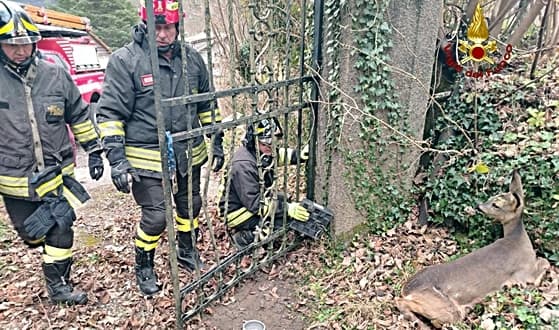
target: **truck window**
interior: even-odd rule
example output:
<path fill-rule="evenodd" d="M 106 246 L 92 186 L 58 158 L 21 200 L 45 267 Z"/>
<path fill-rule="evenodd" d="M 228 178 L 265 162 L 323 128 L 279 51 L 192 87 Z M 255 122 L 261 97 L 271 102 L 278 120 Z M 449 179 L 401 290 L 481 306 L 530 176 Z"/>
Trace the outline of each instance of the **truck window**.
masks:
<path fill-rule="evenodd" d="M 96 47 L 93 45 L 77 45 L 72 45 L 74 61 L 75 61 L 76 70 L 80 71 L 83 70 L 99 69 L 101 67 L 97 53 Z"/>

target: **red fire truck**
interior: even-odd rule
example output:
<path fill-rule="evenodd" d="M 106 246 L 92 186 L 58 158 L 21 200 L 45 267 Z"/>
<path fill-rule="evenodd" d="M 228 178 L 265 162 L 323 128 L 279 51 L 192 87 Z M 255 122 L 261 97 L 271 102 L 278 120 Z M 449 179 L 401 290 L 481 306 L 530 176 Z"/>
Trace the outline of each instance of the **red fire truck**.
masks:
<path fill-rule="evenodd" d="M 100 95 L 105 73 L 105 69 L 110 53 L 110 48 L 97 36 L 91 30 L 90 22 L 88 18 L 55 11 L 27 4 L 17 3 L 27 12 L 39 28 L 42 38 L 38 43 L 37 47 L 44 58 L 49 61 L 63 66 L 68 70 L 79 89 L 84 99 L 88 102 L 96 102 Z"/>

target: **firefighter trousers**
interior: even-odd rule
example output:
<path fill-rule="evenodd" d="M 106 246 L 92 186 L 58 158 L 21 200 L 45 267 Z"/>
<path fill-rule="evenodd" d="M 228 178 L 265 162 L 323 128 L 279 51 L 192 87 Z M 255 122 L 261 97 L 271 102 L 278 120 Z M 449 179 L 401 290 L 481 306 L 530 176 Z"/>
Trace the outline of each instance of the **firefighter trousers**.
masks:
<path fill-rule="evenodd" d="M 13 225 L 19 236 L 23 239 L 25 243 L 33 247 L 42 245 L 43 243 L 48 246 L 59 249 L 70 250 L 73 244 L 74 233 L 71 227 L 67 229 L 63 229 L 57 225 L 56 225 L 46 233 L 44 240 L 32 240 L 25 230 L 24 222 L 43 202 L 38 202 L 12 198 L 4 196 L 3 199 L 9 217 Z"/>
<path fill-rule="evenodd" d="M 140 228 L 145 234 L 153 236 L 158 236 L 164 231 L 166 226 L 165 217 L 165 206 L 164 193 L 161 179 L 146 177 L 141 176 L 139 182 L 133 181 L 132 188 L 132 193 L 136 202 L 141 208 L 142 215 L 140 223 Z M 177 193 L 173 195 L 177 216 L 184 219 L 190 219 L 190 206 L 188 202 L 188 181 L 189 179 L 188 174 L 184 176 L 177 175 Z M 201 166 L 196 166 L 192 168 L 191 176 L 192 178 L 192 219 L 196 219 L 200 212 L 202 203 L 200 192 L 200 186 Z"/>

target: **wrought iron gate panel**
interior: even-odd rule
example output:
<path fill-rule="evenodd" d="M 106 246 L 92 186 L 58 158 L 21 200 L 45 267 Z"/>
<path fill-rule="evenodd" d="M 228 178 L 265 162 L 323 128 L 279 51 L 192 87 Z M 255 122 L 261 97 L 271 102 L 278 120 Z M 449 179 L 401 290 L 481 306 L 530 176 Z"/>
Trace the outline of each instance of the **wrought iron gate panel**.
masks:
<path fill-rule="evenodd" d="M 191 273 L 179 273 L 176 262 L 175 237 L 171 187 L 168 170 L 164 169 L 164 186 L 167 212 L 166 216 L 170 247 L 169 251 L 178 326 L 200 312 L 213 301 L 221 297 L 242 279 L 276 260 L 298 245 L 301 238 L 286 228 L 285 218 L 271 221 L 283 221 L 283 228 L 259 239 L 241 250 L 236 250 L 231 243 L 227 229 L 217 206 L 219 197 L 216 188 L 221 182 L 223 194 L 230 191 L 230 181 L 225 179 L 230 166 L 228 160 L 242 142 L 245 127 L 265 118 L 277 118 L 283 127 L 284 137 L 272 139 L 272 148 L 289 146 L 300 149 L 307 144 L 311 147 L 310 157 L 306 165 L 297 162 L 294 169 L 275 161 L 275 184 L 266 190 L 262 184 L 261 192 L 276 199 L 279 193 L 292 194 L 295 201 L 306 195 L 312 196 L 315 133 L 317 87 L 315 77 L 320 57 L 320 45 L 322 1 L 292 0 L 233 0 L 223 1 L 204 1 L 206 39 L 205 43 L 206 57 L 210 72 L 221 72 L 210 83 L 216 88 L 210 93 L 188 95 L 186 86 L 184 96 L 163 99 L 157 83 L 154 87 L 159 139 L 163 164 L 167 162 L 165 143 L 165 128 L 162 108 L 174 105 L 185 105 L 185 111 L 196 111 L 191 108 L 196 102 L 205 101 L 217 102 L 227 120 L 210 125 L 173 134 L 173 141 L 190 141 L 201 136 L 211 136 L 220 131 L 225 132 L 224 146 L 227 165 L 216 175 L 212 175 L 207 164 L 203 173 L 201 228 L 204 233 L 202 241 L 197 245 L 208 267 Z M 146 0 L 149 37 L 154 80 L 158 81 L 159 71 L 155 39 L 152 0 Z M 183 25 L 188 23 L 188 17 L 180 22 L 180 39 L 185 40 Z M 190 183 L 188 198 L 192 206 L 192 188 Z M 212 143 L 208 143 L 210 163 L 212 158 Z M 184 58 L 185 48 L 182 44 L 181 49 Z M 187 72 L 184 62 L 183 74 Z M 189 143 L 189 153 L 193 146 Z"/>

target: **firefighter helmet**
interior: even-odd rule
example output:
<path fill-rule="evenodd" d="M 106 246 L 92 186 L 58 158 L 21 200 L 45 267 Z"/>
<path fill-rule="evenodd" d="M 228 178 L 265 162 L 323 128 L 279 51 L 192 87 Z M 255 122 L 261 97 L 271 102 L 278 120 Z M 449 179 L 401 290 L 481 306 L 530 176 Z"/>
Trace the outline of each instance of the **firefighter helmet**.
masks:
<path fill-rule="evenodd" d="M 265 118 L 251 125 L 248 125 L 247 130 L 245 135 L 245 139 L 247 146 L 251 147 L 255 145 L 256 138 L 260 142 L 266 144 L 271 145 L 273 137 L 280 138 L 283 136 L 283 132 L 281 126 L 279 122 L 274 116 L 270 118 Z"/>
<path fill-rule="evenodd" d="M 11 44 L 17 44 L 21 45 L 26 44 L 34 44 L 40 40 L 41 38 L 39 30 L 27 13 L 19 6 L 10 4 L 4 1 L 0 1 L 0 43 Z"/>
<path fill-rule="evenodd" d="M 179 24 L 179 5 L 178 1 L 168 0 L 153 0 L 153 7 L 155 19 L 155 24 Z M 142 3 L 140 10 L 140 16 L 142 21 L 147 22 L 147 11 L 144 0 Z"/>

